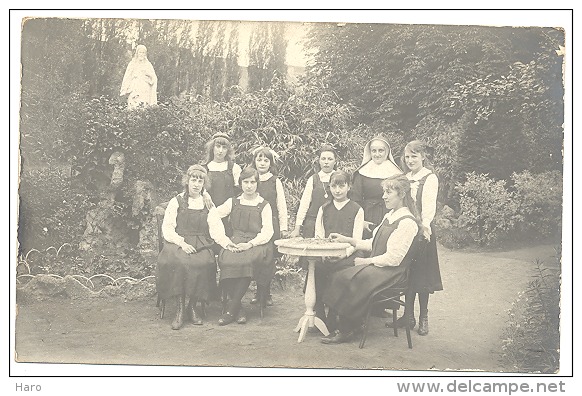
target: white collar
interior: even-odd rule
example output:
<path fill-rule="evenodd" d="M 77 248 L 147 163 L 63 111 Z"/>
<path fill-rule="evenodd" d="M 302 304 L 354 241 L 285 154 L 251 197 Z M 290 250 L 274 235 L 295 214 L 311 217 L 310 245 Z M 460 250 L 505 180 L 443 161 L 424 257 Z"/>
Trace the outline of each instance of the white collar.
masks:
<path fill-rule="evenodd" d="M 421 179 L 432 172 L 428 169 L 424 167 L 423 168 L 416 173 L 417 174 L 412 175 L 412 172 L 408 172 L 407 175 L 406 175 L 408 179 L 411 179 L 417 181 Z"/>
<path fill-rule="evenodd" d="M 334 172 L 327 173 L 322 170 L 321 169 L 318 173 L 318 174 L 320 181 L 325 182 L 329 182 L 331 175 Z"/>
<path fill-rule="evenodd" d="M 402 173 L 400 169 L 393 163 L 389 160 L 385 160 L 382 164 L 376 164 L 374 161 L 370 160 L 357 171 L 362 175 L 369 178 L 378 179 L 385 179 Z"/>
<path fill-rule="evenodd" d="M 413 216 L 409 209 L 405 206 L 395 211 L 393 210 L 392 210 L 387 214 L 385 216 L 388 220 L 390 224 L 404 216 L 409 215 Z"/>
<path fill-rule="evenodd" d="M 350 199 L 349 198 L 342 202 L 338 202 L 334 200 L 332 200 L 334 205 L 338 211 L 339 210 L 340 210 L 347 205 L 350 201 Z"/>
<path fill-rule="evenodd" d="M 270 179 L 273 175 L 271 172 L 266 172 L 268 173 L 260 174 L 259 175 L 259 180 L 262 181 L 266 181 Z"/>

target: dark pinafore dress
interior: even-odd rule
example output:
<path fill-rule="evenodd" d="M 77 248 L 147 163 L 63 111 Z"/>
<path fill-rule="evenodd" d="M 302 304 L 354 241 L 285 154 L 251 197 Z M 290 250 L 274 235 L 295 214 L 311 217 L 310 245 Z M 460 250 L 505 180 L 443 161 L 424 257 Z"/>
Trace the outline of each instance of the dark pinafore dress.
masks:
<path fill-rule="evenodd" d="M 180 194 L 177 198 L 179 204 L 176 221 L 176 233 L 184 238 L 185 242 L 196 248 L 198 253 L 186 254 L 178 245 L 165 241 L 163 248 L 158 257 L 158 263 L 156 271 L 156 289 L 161 299 L 184 295 L 193 297 L 200 301 L 207 301 L 209 296 L 210 284 L 208 275 L 209 271 L 215 264 L 214 256 L 211 249 L 213 242 L 209 235 L 207 220 L 208 209 L 190 209 L 184 198 Z"/>
<path fill-rule="evenodd" d="M 325 237 L 328 238 L 331 233 L 338 233 L 345 236 L 352 236 L 356 216 L 361 207 L 351 199 L 345 206 L 338 210 L 335 206 L 332 201 L 325 203 L 322 209 L 322 219 L 325 230 Z M 353 259 L 358 256 L 351 257 L 340 260 L 318 260 L 315 265 L 316 293 L 317 300 L 321 300 L 324 292 L 330 284 L 331 278 L 334 273 L 353 266 Z"/>
<path fill-rule="evenodd" d="M 278 208 L 277 203 L 277 199 L 276 182 L 277 178 L 275 176 L 271 176 L 268 180 L 264 181 L 259 181 L 257 191 L 261 197 L 267 201 L 270 204 L 272 212 L 273 236 L 271 242 L 275 240 L 280 239 L 280 229 Z"/>
<path fill-rule="evenodd" d="M 332 278 L 331 284 L 324 294 L 323 302 L 332 308 L 342 316 L 351 319 L 360 319 L 366 314 L 371 298 L 375 292 L 383 288 L 392 286 L 394 287 L 405 286 L 407 281 L 407 272 L 417 248 L 416 237 L 408 252 L 399 266 L 392 266 L 378 267 L 372 264 L 368 265 L 353 266 L 335 273 Z M 414 220 L 413 216 L 405 215 L 390 225 L 386 218 L 379 227 L 373 240 L 370 258 L 386 253 L 388 239 L 393 232 L 397 228 L 400 221 L 407 218 Z"/>
<path fill-rule="evenodd" d="M 259 181 L 257 191 L 261 197 L 268 201 L 271 207 L 272 213 L 273 236 L 269 243 L 271 245 L 272 255 L 273 259 L 280 257 L 282 256 L 274 246 L 274 241 L 280 238 L 280 228 L 279 215 L 277 203 L 277 197 L 276 182 L 277 178 L 273 175 L 267 181 Z M 274 276 L 276 268 L 275 267 L 275 262 L 273 261 L 271 271 Z"/>
<path fill-rule="evenodd" d="M 228 199 L 234 197 L 236 192 L 233 174 L 233 162 L 228 160 L 228 165 L 226 171 L 212 171 L 208 170 L 208 164 L 205 165 L 210 181 L 210 187 L 208 191 L 216 207 L 220 206 Z M 225 228 L 226 235 L 230 237 L 232 232 L 228 218 L 224 218 L 223 221 Z"/>
<path fill-rule="evenodd" d="M 372 223 L 375 225 L 372 229 L 377 226 L 381 222 L 388 210 L 382 197 L 384 192 L 381 184 L 383 180 L 364 176 L 357 171 L 354 174 L 354 181 L 351 193 L 351 198 L 359 204 L 360 204 L 364 211 L 364 220 Z M 364 230 L 364 239 L 370 238 L 371 234 L 366 230 Z"/>
<path fill-rule="evenodd" d="M 302 234 L 303 238 L 313 238 L 315 235 L 315 225 L 318 211 L 323 204 L 331 201 L 331 194 L 327 192 L 328 198 L 325 197 L 330 182 L 322 182 L 319 177 L 318 173 L 313 175 L 313 187 L 310 205 L 307 211 L 305 219 L 303 223 Z"/>
<path fill-rule="evenodd" d="M 272 261 L 272 251 L 270 243 L 262 245 L 255 246 L 245 251 L 236 253 L 222 248 L 218 258 L 218 264 L 220 268 L 220 280 L 224 279 L 250 277 L 255 279 L 259 285 L 265 284 L 265 279 L 271 279 L 272 276 L 270 267 Z M 245 243 L 255 238 L 262 228 L 262 220 L 261 213 L 268 201 L 265 200 L 256 206 L 242 205 L 237 197 L 232 200 L 232 209 L 229 217 L 233 228 L 233 235 L 231 239 L 234 244 Z"/>
<path fill-rule="evenodd" d="M 412 266 L 410 270 L 409 289 L 411 292 L 426 293 L 431 293 L 443 290 L 437 250 L 435 229 L 433 220 L 430 225 L 431 231 L 431 236 L 430 241 L 422 240 L 422 252 Z M 420 179 L 418 189 L 416 196 L 416 204 L 419 214 L 422 210 L 422 195 L 425 183 L 427 179 L 432 173 L 429 174 Z"/>

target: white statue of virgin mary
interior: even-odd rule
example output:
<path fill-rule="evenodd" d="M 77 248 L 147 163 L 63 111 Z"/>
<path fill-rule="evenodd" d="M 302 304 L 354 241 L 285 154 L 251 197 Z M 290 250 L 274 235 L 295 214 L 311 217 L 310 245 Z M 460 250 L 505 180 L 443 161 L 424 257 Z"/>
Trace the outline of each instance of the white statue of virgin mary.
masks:
<path fill-rule="evenodd" d="M 138 45 L 134 57 L 127 66 L 120 91 L 121 96 L 128 94 L 127 102 L 128 104 L 128 109 L 134 109 L 141 104 L 145 106 L 153 105 L 157 105 L 157 77 L 154 69 L 147 57 L 147 48 L 143 45 Z"/>

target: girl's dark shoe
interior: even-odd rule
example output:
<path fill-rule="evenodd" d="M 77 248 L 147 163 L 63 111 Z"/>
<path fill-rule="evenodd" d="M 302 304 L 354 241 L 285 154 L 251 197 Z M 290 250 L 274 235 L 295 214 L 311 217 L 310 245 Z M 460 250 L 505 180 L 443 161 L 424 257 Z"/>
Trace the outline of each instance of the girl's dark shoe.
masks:
<path fill-rule="evenodd" d="M 418 333 L 419 335 L 424 336 L 428 334 L 429 333 L 428 320 L 428 316 L 424 316 L 419 318 L 419 322 Z"/>
<path fill-rule="evenodd" d="M 322 343 L 327 344 L 337 344 L 344 343 L 350 341 L 350 340 L 354 334 L 354 332 L 352 331 L 347 333 L 343 333 L 338 330 L 337 329 L 334 333 L 330 333 L 330 336 L 324 337 L 321 340 Z"/>
<path fill-rule="evenodd" d="M 184 323 L 185 307 L 185 301 L 184 297 L 179 297 L 178 300 L 178 308 L 175 319 L 174 320 L 171 325 L 172 329 L 174 330 L 178 330 L 182 327 Z"/>
<path fill-rule="evenodd" d="M 397 319 L 395 323 L 391 321 L 387 321 L 385 325 L 386 327 L 391 328 L 405 328 L 406 326 L 407 320 L 408 322 L 409 328 L 412 329 L 416 326 L 416 321 L 414 316 L 412 315 L 405 314 L 398 319 Z"/>
<path fill-rule="evenodd" d="M 244 309 L 241 308 L 238 313 L 237 318 L 236 320 L 238 324 L 246 324 L 247 322 L 247 317 L 245 312 Z"/>
<path fill-rule="evenodd" d="M 189 313 L 191 322 L 195 325 L 202 325 L 203 323 L 203 321 L 201 317 L 202 316 L 197 313 L 197 307 L 193 305 L 189 306 Z"/>
<path fill-rule="evenodd" d="M 235 321 L 234 315 L 228 312 L 227 312 L 221 316 L 218 321 L 219 326 L 223 326 L 227 325 Z"/>

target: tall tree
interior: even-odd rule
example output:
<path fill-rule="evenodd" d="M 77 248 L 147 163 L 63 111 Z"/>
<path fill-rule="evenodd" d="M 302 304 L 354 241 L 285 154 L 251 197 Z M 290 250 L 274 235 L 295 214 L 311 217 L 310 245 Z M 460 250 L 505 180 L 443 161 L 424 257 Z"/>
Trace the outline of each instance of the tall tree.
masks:
<path fill-rule="evenodd" d="M 255 25 L 251 33 L 249 43 L 249 90 L 260 90 L 269 87 L 273 78 L 277 75 L 283 78 L 286 76 L 286 68 L 285 61 L 287 42 L 285 38 L 285 26 L 280 23 L 260 23 Z"/>
<path fill-rule="evenodd" d="M 404 143 L 414 137 L 436 142 L 435 159 L 437 168 L 441 167 L 440 160 L 446 157 L 447 174 L 442 175 L 449 186 L 464 177 L 464 173 L 478 168 L 487 170 L 498 177 L 505 177 L 512 168 L 517 171 L 527 168 L 541 170 L 561 168 L 559 149 L 562 139 L 563 108 L 560 66 L 561 59 L 555 52 L 563 42 L 563 31 L 547 28 L 502 28 L 471 26 L 348 24 L 316 24 L 309 36 L 308 47 L 314 54 L 314 62 L 308 69 L 310 78 L 321 80 L 345 102 L 355 105 L 358 110 L 358 121 L 369 126 L 373 131 L 387 134 L 398 152 Z M 451 134 L 444 139 L 439 138 L 439 134 Z"/>

